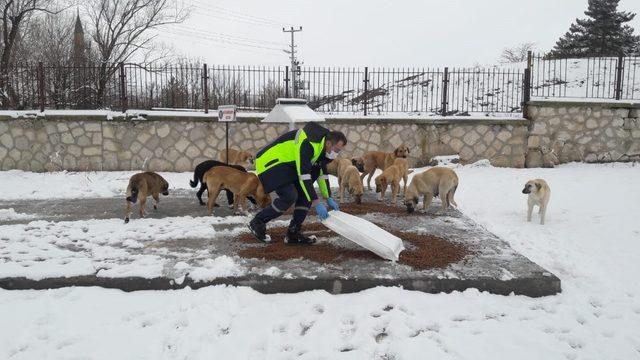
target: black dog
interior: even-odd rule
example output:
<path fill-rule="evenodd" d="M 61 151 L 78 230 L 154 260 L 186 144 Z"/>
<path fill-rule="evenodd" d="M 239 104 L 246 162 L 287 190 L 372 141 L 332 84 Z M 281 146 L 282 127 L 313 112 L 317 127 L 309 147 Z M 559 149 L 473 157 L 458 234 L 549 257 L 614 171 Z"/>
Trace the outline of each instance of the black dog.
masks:
<path fill-rule="evenodd" d="M 218 166 L 229 166 L 241 171 L 246 172 L 245 168 L 239 165 L 229 165 L 225 163 L 219 161 L 213 160 L 207 160 L 197 165 L 194 171 L 194 176 L 193 180 L 190 180 L 190 187 L 195 188 L 200 182 L 201 186 L 196 195 L 199 201 L 200 205 L 206 205 L 206 203 L 202 201 L 202 195 L 205 190 L 207 190 L 207 184 L 201 180 L 205 173 L 212 168 Z M 234 194 L 227 189 L 225 189 L 228 202 L 229 205 L 232 205 L 234 201 Z M 256 202 L 252 197 L 248 197 L 249 201 L 251 201 L 255 206 Z M 220 206 L 216 204 L 213 206 L 217 207 Z"/>

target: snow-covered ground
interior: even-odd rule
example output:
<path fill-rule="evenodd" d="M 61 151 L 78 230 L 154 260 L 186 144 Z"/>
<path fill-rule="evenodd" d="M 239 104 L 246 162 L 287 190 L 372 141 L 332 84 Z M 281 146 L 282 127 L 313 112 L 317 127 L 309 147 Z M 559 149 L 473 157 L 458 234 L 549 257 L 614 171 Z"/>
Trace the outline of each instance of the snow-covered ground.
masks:
<path fill-rule="evenodd" d="M 157 358 L 318 359 L 636 359 L 640 358 L 640 251 L 640 164 L 569 164 L 553 169 L 505 169 L 479 165 L 455 167 L 461 181 L 455 198 L 463 212 L 508 242 L 515 249 L 555 274 L 562 280 L 562 294 L 536 299 L 519 296 L 501 296 L 470 290 L 460 293 L 432 295 L 392 288 L 376 288 L 356 294 L 334 296 L 320 291 L 288 295 L 262 295 L 250 289 L 219 286 L 197 290 L 157 291 L 128 293 L 98 288 L 69 288 L 45 291 L 0 291 L 0 359 L 75 358 L 107 359 L 120 358 Z M 121 196 L 130 172 L 37 174 L 11 171 L 0 173 L 0 200 L 106 196 Z M 525 222 L 526 197 L 520 192 L 526 180 L 540 177 L 546 179 L 552 190 L 546 225 Z M 165 174 L 173 188 L 188 188 L 189 173 Z M 6 209 L 0 216 L 10 219 L 30 216 Z M 45 178 L 52 182 L 47 194 L 37 191 Z M 17 225 L 3 225 L 0 234 L 8 232 Z"/>

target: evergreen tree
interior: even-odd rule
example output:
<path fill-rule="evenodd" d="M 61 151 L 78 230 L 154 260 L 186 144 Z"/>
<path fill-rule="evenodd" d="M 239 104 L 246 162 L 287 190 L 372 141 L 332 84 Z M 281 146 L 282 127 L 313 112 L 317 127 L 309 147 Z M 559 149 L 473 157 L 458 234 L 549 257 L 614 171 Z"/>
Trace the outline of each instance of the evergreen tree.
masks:
<path fill-rule="evenodd" d="M 588 19 L 576 19 L 575 23 L 571 24 L 569 31 L 557 41 L 549 56 L 554 57 L 590 57 L 623 55 L 625 56 L 640 55 L 640 36 L 633 35 L 634 29 L 630 26 L 625 24 L 633 19 L 636 14 L 631 12 L 617 11 L 619 0 L 588 0 L 588 10 L 584 12 Z"/>

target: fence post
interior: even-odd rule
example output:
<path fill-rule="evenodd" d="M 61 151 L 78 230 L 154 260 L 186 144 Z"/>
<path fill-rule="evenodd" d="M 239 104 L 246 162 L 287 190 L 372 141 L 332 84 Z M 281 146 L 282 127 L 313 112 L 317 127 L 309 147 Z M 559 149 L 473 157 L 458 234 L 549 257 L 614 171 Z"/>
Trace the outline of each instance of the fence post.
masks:
<path fill-rule="evenodd" d="M 621 99 L 622 91 L 622 77 L 624 64 L 624 60 L 622 55 L 619 55 L 617 61 L 616 74 L 615 93 L 615 97 L 616 101 Z"/>
<path fill-rule="evenodd" d="M 289 81 L 290 83 L 289 74 L 289 66 L 286 66 L 285 73 L 285 80 L 284 78 L 285 84 L 285 97 L 288 98 L 289 98 Z"/>
<path fill-rule="evenodd" d="M 38 96 L 38 100 L 39 104 L 40 112 L 44 112 L 45 108 L 45 96 L 44 71 L 43 62 L 39 62 L 38 64 L 37 71 L 37 76 Z"/>
<path fill-rule="evenodd" d="M 209 114 L 209 99 L 208 78 L 208 70 L 206 62 L 203 66 L 203 94 L 204 110 L 205 114 Z"/>
<path fill-rule="evenodd" d="M 121 61 L 119 65 L 120 69 L 120 96 L 122 111 L 124 114 L 127 110 L 128 106 L 127 102 L 126 89 L 126 79 L 124 63 L 122 62 Z"/>
<path fill-rule="evenodd" d="M 522 101 L 521 105 L 523 112 L 523 117 L 528 119 L 528 102 L 530 101 L 531 91 L 531 78 L 532 56 L 532 52 L 528 50 L 527 57 L 527 65 L 524 71 L 523 84 L 523 90 Z"/>
<path fill-rule="evenodd" d="M 443 84 L 442 82 L 443 87 L 442 96 L 442 116 L 447 116 L 448 95 L 448 91 L 449 75 L 448 67 L 445 67 L 444 69 Z"/>
<path fill-rule="evenodd" d="M 368 74 L 368 67 L 365 67 L 364 78 L 363 83 L 364 81 L 364 94 L 363 92 L 364 98 L 364 116 L 367 116 L 368 98 L 368 81 L 369 83 Z"/>

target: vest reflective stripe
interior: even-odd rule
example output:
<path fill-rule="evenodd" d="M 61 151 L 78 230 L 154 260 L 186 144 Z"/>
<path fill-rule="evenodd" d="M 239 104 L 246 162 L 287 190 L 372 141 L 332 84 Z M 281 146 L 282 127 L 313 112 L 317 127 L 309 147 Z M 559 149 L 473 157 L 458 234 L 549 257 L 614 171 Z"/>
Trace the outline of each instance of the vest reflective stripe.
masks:
<path fill-rule="evenodd" d="M 304 180 L 311 180 L 310 174 L 301 174 L 300 148 L 302 144 L 307 138 L 307 134 L 303 129 L 299 129 L 296 134 L 294 141 L 296 146 L 295 157 L 296 155 L 296 168 L 299 179 L 300 185 L 308 201 L 311 201 L 311 198 L 304 183 Z M 316 143 L 309 141 L 312 147 L 313 151 L 313 155 L 310 163 L 315 163 L 318 159 L 321 154 L 324 147 L 324 137 L 321 141 Z M 303 179 L 302 176 L 308 176 L 308 179 Z M 320 189 L 324 197 L 326 193 Z"/>

